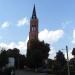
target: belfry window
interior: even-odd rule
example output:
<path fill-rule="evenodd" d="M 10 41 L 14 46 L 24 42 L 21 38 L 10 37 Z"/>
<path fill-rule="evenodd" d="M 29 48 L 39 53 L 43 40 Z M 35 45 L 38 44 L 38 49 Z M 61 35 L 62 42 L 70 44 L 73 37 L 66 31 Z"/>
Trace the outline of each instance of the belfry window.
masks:
<path fill-rule="evenodd" d="M 32 31 L 35 31 L 36 29 L 36 27 L 34 26 L 32 26 Z"/>
<path fill-rule="evenodd" d="M 32 31 L 34 31 L 34 28 L 32 26 Z"/>

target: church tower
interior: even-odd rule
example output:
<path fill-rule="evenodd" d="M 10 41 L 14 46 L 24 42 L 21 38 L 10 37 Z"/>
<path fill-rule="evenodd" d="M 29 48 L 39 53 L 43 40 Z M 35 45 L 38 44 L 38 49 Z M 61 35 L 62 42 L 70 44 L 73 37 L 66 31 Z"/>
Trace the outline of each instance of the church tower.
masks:
<path fill-rule="evenodd" d="M 28 47 L 30 47 L 32 39 L 33 40 L 38 40 L 38 19 L 36 15 L 36 13 L 35 4 L 33 10 L 32 15 L 30 21 L 30 27 L 29 36 Z"/>

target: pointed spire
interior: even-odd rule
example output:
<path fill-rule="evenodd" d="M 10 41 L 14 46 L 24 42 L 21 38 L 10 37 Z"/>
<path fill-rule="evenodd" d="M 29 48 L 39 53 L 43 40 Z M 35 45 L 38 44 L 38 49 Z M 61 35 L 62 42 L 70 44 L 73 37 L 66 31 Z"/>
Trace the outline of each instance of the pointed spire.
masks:
<path fill-rule="evenodd" d="M 32 19 L 35 18 L 37 18 L 36 15 L 35 3 L 34 6 L 32 15 Z"/>

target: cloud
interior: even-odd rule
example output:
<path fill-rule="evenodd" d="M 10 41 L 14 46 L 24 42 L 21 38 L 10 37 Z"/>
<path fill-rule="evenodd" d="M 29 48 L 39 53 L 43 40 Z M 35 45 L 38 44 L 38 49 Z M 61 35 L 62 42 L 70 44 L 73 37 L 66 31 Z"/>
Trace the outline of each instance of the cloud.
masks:
<path fill-rule="evenodd" d="M 49 31 L 46 29 L 45 29 L 39 33 L 39 39 L 40 41 L 44 40 L 46 43 L 53 44 L 58 41 L 59 41 L 59 39 L 63 37 L 64 31 L 61 29 L 53 31 Z"/>
<path fill-rule="evenodd" d="M 0 47 L 2 48 L 9 49 L 18 48 L 19 49 L 21 54 L 26 54 L 26 46 L 24 42 L 22 41 L 18 42 L 17 44 L 13 42 L 12 42 L 8 44 L 4 43 L 0 43 Z"/>
<path fill-rule="evenodd" d="M 65 21 L 61 23 L 63 29 L 67 27 L 67 25 L 71 24 L 73 22 L 71 21 Z"/>
<path fill-rule="evenodd" d="M 68 52 L 69 59 L 73 58 L 72 51 L 72 49 L 69 49 Z M 65 57 L 67 60 L 67 53 L 65 51 L 64 55 L 65 53 Z"/>
<path fill-rule="evenodd" d="M 64 31 L 60 29 L 58 30 L 52 31 L 48 31 L 47 29 L 43 29 L 45 30 L 39 32 L 39 39 L 42 41 L 43 40 L 48 43 L 51 44 L 50 50 L 51 49 L 49 53 L 49 57 L 48 58 L 54 59 L 55 55 L 56 57 L 56 52 L 57 52 L 53 46 L 52 46 L 54 43 L 59 41 L 61 37 L 62 38 L 64 34 Z M 10 49 L 17 48 L 19 49 L 21 54 L 25 54 L 26 56 L 27 48 L 27 43 L 29 39 L 29 36 L 28 36 L 25 41 L 20 41 L 16 44 L 17 43 L 12 42 L 8 44 L 4 43 L 0 43 L 0 47 L 6 48 L 7 49 L 12 48 Z M 72 49 L 70 49 L 69 52 L 69 58 L 72 58 L 73 57 L 71 53 Z M 66 58 L 66 51 L 64 51 L 65 56 Z"/>
<path fill-rule="evenodd" d="M 71 41 L 74 45 L 75 43 L 75 30 L 73 30 L 73 40 Z"/>
<path fill-rule="evenodd" d="M 54 47 L 51 46 L 50 50 L 51 48 L 51 51 L 49 51 L 49 57 L 47 58 L 54 59 L 56 55 L 56 53 L 59 51 L 56 51 Z M 72 49 L 69 49 L 68 52 L 69 59 L 73 58 L 72 51 Z M 65 48 L 64 51 L 62 51 L 66 59 L 67 59 L 67 55 L 66 50 Z"/>
<path fill-rule="evenodd" d="M 22 18 L 18 21 L 17 25 L 20 26 L 29 25 L 29 20 L 25 17 L 23 18 Z"/>
<path fill-rule="evenodd" d="M 70 49 L 68 53 L 69 57 L 69 59 L 73 58 L 72 51 L 72 49 Z"/>
<path fill-rule="evenodd" d="M 0 49 L 5 48 L 6 50 L 9 49 L 18 48 L 20 51 L 20 53 L 26 55 L 27 50 L 27 46 L 28 36 L 26 40 L 27 41 L 19 41 L 17 44 L 13 42 L 9 43 L 10 44 L 4 43 L 0 43 Z M 51 46 L 51 51 L 49 53 L 49 58 L 55 59 L 54 58 L 56 54 L 56 50 L 52 47 Z"/>
<path fill-rule="evenodd" d="M 27 42 L 29 38 L 27 37 L 28 38 L 24 41 L 19 41 L 18 43 L 12 42 L 8 44 L 6 43 L 0 43 L 0 47 L 2 48 L 9 49 L 18 48 L 19 49 L 21 54 L 25 54 L 26 55 L 27 46 Z"/>
<path fill-rule="evenodd" d="M 8 21 L 4 22 L 1 26 L 2 29 L 9 27 L 9 25 L 10 25 Z"/>
<path fill-rule="evenodd" d="M 49 48 L 51 49 L 49 53 L 49 57 L 48 58 L 54 59 L 55 55 L 56 55 L 56 51 L 54 47 L 52 45 L 60 40 L 60 38 L 62 38 L 64 34 L 64 31 L 61 29 L 53 31 L 50 31 L 46 29 L 45 29 L 41 31 L 40 31 L 39 35 L 39 39 L 40 41 L 44 40 L 45 42 L 50 44 L 51 47 Z"/>
<path fill-rule="evenodd" d="M 56 52 L 55 48 L 51 46 L 50 48 L 51 50 L 49 52 L 49 57 L 47 58 L 54 59 L 55 55 L 56 57 Z"/>
<path fill-rule="evenodd" d="M 63 37 L 64 31 L 60 29 L 60 30 L 53 31 L 49 31 L 46 29 L 42 30 L 44 31 L 40 31 L 39 35 L 39 39 L 42 41 L 43 39 L 46 43 L 53 44 L 58 41 L 59 41 L 59 39 Z M 12 48 L 10 49 L 16 48 L 20 49 L 20 53 L 22 54 L 26 54 L 27 46 L 27 44 L 29 37 L 26 37 L 28 38 L 24 41 L 20 41 L 16 44 L 15 42 L 12 42 L 8 44 L 4 43 L 0 43 L 0 47 L 6 48 L 7 49 Z M 55 54 L 56 51 L 55 50 L 52 46 L 51 49 L 50 53 L 49 51 L 50 55 L 49 57 L 53 58 L 54 57 L 53 52 Z M 52 55 L 52 56 L 51 57 L 51 55 Z"/>

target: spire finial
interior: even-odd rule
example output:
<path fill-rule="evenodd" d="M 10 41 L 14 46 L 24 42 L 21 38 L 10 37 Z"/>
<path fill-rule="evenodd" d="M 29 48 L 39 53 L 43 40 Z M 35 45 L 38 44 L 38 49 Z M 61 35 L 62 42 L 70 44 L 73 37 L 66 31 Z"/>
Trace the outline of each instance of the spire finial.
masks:
<path fill-rule="evenodd" d="M 35 18 L 36 18 L 36 14 L 35 3 L 34 6 L 32 15 L 32 19 Z"/>

